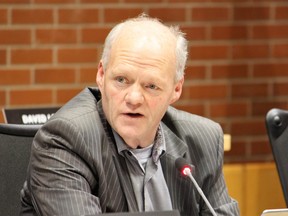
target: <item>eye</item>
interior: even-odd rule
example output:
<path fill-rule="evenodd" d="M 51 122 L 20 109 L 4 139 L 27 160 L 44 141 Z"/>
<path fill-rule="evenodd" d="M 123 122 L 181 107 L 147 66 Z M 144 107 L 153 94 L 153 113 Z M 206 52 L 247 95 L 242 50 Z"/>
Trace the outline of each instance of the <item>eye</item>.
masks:
<path fill-rule="evenodd" d="M 157 90 L 159 88 L 154 84 L 150 84 L 146 86 L 148 87 L 147 88 L 154 90 Z"/>
<path fill-rule="evenodd" d="M 116 81 L 120 83 L 125 83 L 126 81 L 126 79 L 124 77 L 120 76 L 121 77 L 116 77 Z"/>

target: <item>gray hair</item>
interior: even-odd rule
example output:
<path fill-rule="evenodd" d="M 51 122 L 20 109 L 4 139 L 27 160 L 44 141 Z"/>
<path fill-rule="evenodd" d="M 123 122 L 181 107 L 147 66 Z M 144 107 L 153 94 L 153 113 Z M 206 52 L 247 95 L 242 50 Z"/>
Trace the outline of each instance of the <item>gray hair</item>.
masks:
<path fill-rule="evenodd" d="M 114 27 L 112 29 L 106 38 L 104 45 L 103 52 L 101 57 L 104 70 L 107 68 L 110 57 L 112 45 L 120 34 L 121 30 L 123 29 L 126 24 L 131 23 L 146 21 L 150 21 L 151 22 L 160 24 L 164 26 L 159 20 L 155 18 L 150 17 L 145 14 L 141 14 L 141 15 L 135 18 L 127 19 L 127 20 L 123 22 L 118 24 Z M 187 52 L 188 43 L 183 32 L 181 32 L 178 26 L 165 26 L 166 27 L 168 28 L 172 35 L 174 35 L 176 39 L 175 56 L 176 54 L 176 71 L 175 80 L 178 81 L 184 77 L 184 72 L 187 59 L 188 51 Z"/>

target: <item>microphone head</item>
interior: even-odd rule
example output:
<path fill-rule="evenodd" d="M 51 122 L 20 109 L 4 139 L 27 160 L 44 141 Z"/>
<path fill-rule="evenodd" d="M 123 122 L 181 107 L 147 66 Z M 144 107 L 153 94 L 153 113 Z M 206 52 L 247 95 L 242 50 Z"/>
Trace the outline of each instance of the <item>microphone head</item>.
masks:
<path fill-rule="evenodd" d="M 177 169 L 178 169 L 180 173 L 186 176 L 190 173 L 192 173 L 192 166 L 188 164 L 184 158 L 177 158 L 175 162 L 175 165 Z"/>

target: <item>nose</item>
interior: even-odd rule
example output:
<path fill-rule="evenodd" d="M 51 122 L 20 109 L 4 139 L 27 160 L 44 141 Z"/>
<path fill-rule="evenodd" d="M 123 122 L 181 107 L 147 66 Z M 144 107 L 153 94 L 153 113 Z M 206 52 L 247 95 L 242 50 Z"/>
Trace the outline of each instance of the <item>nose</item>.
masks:
<path fill-rule="evenodd" d="M 138 106 L 142 104 L 144 100 L 143 92 L 142 91 L 140 86 L 135 85 L 131 86 L 128 90 L 127 95 L 126 93 L 125 99 L 126 103 L 127 103 L 133 106 Z"/>

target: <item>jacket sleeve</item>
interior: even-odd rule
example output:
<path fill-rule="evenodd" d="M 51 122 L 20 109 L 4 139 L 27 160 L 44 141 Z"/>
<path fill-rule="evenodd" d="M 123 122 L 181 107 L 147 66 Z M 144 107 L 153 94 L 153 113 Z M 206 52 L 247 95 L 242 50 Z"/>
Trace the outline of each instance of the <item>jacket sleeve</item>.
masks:
<path fill-rule="evenodd" d="M 96 179 L 97 173 L 93 172 L 88 162 L 91 156 L 86 146 L 85 139 L 76 125 L 65 119 L 58 119 L 47 123 L 40 129 L 35 138 L 32 146 L 30 164 L 28 172 L 28 187 L 31 192 L 32 202 L 35 209 L 38 215 L 79 215 L 101 213 L 100 201 L 96 191 L 92 191 L 98 184 Z"/>
<path fill-rule="evenodd" d="M 210 178 L 206 185 L 205 184 L 207 198 L 210 202 L 215 211 L 218 216 L 238 216 L 239 214 L 238 202 L 229 196 L 223 173 L 223 157 L 224 153 L 223 138 L 223 133 L 221 127 L 217 124 L 216 130 L 213 132 L 216 132 L 216 137 L 219 137 L 216 141 L 217 144 L 215 149 L 216 161 L 214 172 L 210 177 Z M 207 206 L 205 206 L 201 215 L 211 215 L 210 211 Z"/>

